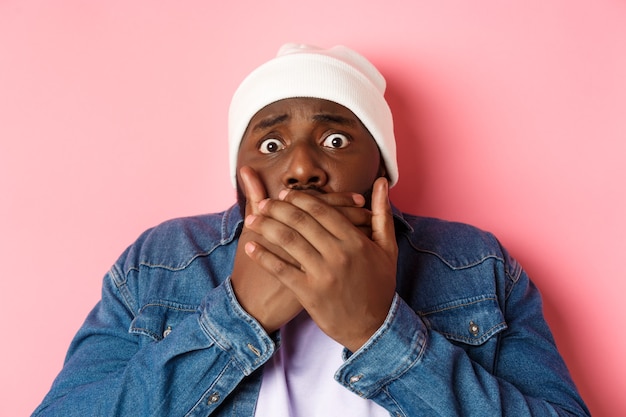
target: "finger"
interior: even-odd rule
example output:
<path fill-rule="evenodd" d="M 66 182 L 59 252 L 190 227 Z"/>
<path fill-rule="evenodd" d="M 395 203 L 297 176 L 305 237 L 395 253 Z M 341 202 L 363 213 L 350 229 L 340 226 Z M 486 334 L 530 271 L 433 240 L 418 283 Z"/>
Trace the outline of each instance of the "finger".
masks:
<path fill-rule="evenodd" d="M 255 242 L 246 242 L 244 249 L 247 255 L 264 269 L 288 287 L 296 279 L 303 278 L 304 272 L 297 267 L 285 261 L 261 245 Z"/>
<path fill-rule="evenodd" d="M 299 295 L 306 291 L 306 285 L 307 279 L 306 272 L 302 269 L 289 264 L 285 262 L 263 246 L 255 242 L 249 242 L 245 244 L 244 250 L 246 254 L 250 258 L 279 282 L 286 288 L 291 291 L 301 307 L 302 301 Z"/>
<path fill-rule="evenodd" d="M 336 193 L 320 194 L 315 196 L 322 201 L 338 210 L 341 213 L 356 227 L 369 229 L 371 222 L 371 211 L 365 208 L 366 199 L 362 194 L 348 192 L 350 193 Z M 371 235 L 371 233 L 366 234 Z"/>
<path fill-rule="evenodd" d="M 372 237 L 372 232 L 371 227 L 367 226 L 357 226 L 357 229 L 362 233 L 368 238 L 371 239 Z"/>
<path fill-rule="evenodd" d="M 328 204 L 335 207 L 363 207 L 366 201 L 364 196 L 360 194 L 348 192 L 349 193 L 332 193 L 322 194 L 316 195 L 316 197 Z"/>
<path fill-rule="evenodd" d="M 309 221 L 305 223 L 300 220 L 303 218 L 311 218 L 320 225 L 322 229 L 339 239 L 343 240 L 353 236 L 358 230 L 351 223 L 344 214 L 337 209 L 327 204 L 319 198 L 301 191 L 291 190 L 287 190 L 280 193 L 279 197 L 280 201 L 290 203 L 285 206 L 290 206 L 300 210 L 308 215 L 302 217 L 302 213 L 274 210 L 275 207 L 284 207 L 276 203 L 270 206 L 273 216 L 292 227 L 296 227 L 300 230 L 296 223 L 311 224 Z M 302 230 L 301 232 L 305 238 L 310 239 L 314 238 L 318 232 L 317 228 L 311 227 L 310 230 Z M 311 236 L 309 232 L 315 233 Z M 367 225 L 367 220 L 363 223 Z"/>
<path fill-rule="evenodd" d="M 316 245 L 322 245 L 322 239 L 326 239 L 327 244 L 332 244 L 334 237 L 329 234 L 313 219 L 305 213 L 291 205 L 273 200 L 264 200 L 260 206 L 263 215 L 250 215 L 246 217 L 245 222 L 246 227 L 264 238 L 270 245 L 264 248 L 278 257 L 285 258 L 280 254 L 285 253 L 296 261 L 298 265 L 308 264 L 313 265 L 321 260 L 320 253 L 316 250 Z M 266 209 L 268 205 L 282 207 L 271 209 Z M 292 220 L 291 225 L 287 219 Z M 302 235 L 308 235 L 309 239 Z"/>
<path fill-rule="evenodd" d="M 364 227 L 371 228 L 371 222 L 372 214 L 370 210 L 364 208 L 352 207 L 335 207 L 336 211 L 337 210 L 343 215 L 355 226 L 360 228 Z"/>
<path fill-rule="evenodd" d="M 393 215 L 388 194 L 388 182 L 386 178 L 380 177 L 374 182 L 372 197 L 372 240 L 385 249 L 393 252 L 397 251 L 397 244 L 395 238 L 395 233 Z"/>
<path fill-rule="evenodd" d="M 246 213 L 250 213 L 259 214 L 258 203 L 267 197 L 267 193 L 264 186 L 256 172 L 251 167 L 243 166 L 240 170 L 240 177 L 242 181 L 246 198 Z"/>

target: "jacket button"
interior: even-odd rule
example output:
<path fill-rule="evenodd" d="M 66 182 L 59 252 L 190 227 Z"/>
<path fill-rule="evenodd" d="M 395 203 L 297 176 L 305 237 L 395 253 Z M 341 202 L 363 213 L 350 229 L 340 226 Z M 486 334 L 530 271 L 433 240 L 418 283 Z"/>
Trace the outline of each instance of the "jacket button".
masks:
<path fill-rule="evenodd" d="M 214 393 L 208 397 L 207 404 L 209 405 L 217 403 L 219 401 L 220 397 L 219 393 L 216 392 Z"/>
<path fill-rule="evenodd" d="M 349 382 L 352 384 L 359 382 L 362 378 L 362 375 L 356 375 L 349 378 Z"/>
<path fill-rule="evenodd" d="M 479 332 L 480 329 L 478 325 L 472 321 L 470 321 L 469 326 L 469 330 L 472 335 L 477 336 Z"/>
<path fill-rule="evenodd" d="M 171 326 L 168 326 L 164 332 L 163 333 L 163 338 L 167 337 L 171 332 L 172 330 Z"/>

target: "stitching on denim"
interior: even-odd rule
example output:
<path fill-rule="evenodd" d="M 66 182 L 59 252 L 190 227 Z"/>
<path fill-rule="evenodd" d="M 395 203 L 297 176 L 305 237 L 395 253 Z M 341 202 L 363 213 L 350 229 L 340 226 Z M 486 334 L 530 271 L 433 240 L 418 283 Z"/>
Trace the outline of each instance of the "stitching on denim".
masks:
<path fill-rule="evenodd" d="M 401 223 L 402 227 L 406 229 L 409 233 L 413 233 L 414 229 L 404 217 L 404 213 L 403 213 L 394 206 L 392 204 L 392 212 L 394 219 Z"/>
<path fill-rule="evenodd" d="M 380 333 L 376 333 L 372 344 L 366 344 L 364 348 L 360 351 L 364 353 L 369 351 L 373 347 L 379 343 L 382 336 L 389 332 L 391 327 L 390 323 L 395 319 L 399 310 L 399 301 L 396 299 L 400 296 L 396 295 L 394 297 L 393 307 L 389 314 L 384 323 L 387 324 L 380 331 Z"/>
<path fill-rule="evenodd" d="M 238 360 L 237 356 L 229 353 L 227 353 L 236 349 L 230 344 L 225 345 L 220 341 L 227 341 L 220 334 L 218 330 L 208 322 L 204 320 L 199 319 L 201 327 L 205 329 L 205 332 L 216 345 L 219 346 L 222 351 L 229 354 L 232 363 L 245 375 L 249 375 L 255 369 L 249 370 L 243 363 Z M 263 357 L 258 357 L 251 363 L 255 366 L 263 362 L 264 355 Z M 216 337 L 219 335 L 221 337 Z"/>
<path fill-rule="evenodd" d="M 221 231 L 222 236 L 219 243 L 215 243 L 214 246 L 206 251 L 197 253 L 190 258 L 184 263 L 179 266 L 175 266 L 159 264 L 155 264 L 145 261 L 139 261 L 137 265 L 130 265 L 123 275 L 127 276 L 133 270 L 138 272 L 142 266 L 153 268 L 160 268 L 171 271 L 180 271 L 185 269 L 191 265 L 196 259 L 209 256 L 214 251 L 218 248 L 226 245 L 232 242 L 235 238 L 239 227 L 243 222 L 243 220 L 239 220 L 232 229 L 232 233 L 228 236 L 227 233 L 229 227 L 228 223 L 231 215 L 234 208 L 232 207 L 227 211 L 223 213 Z"/>
<path fill-rule="evenodd" d="M 403 361 L 403 365 L 397 368 L 403 370 L 395 374 L 389 375 L 381 380 L 381 388 L 376 390 L 371 393 L 370 397 L 374 395 L 380 391 L 385 391 L 384 387 L 396 380 L 409 371 L 416 363 L 420 362 L 426 351 L 428 344 L 428 339 L 425 334 L 421 333 L 416 342 L 421 348 L 413 358 L 413 359 Z"/>
<path fill-rule="evenodd" d="M 407 414 L 404 409 L 403 409 L 395 398 L 396 397 L 392 396 L 387 387 L 388 386 L 383 386 L 381 390 L 381 391 L 385 393 L 386 395 L 390 400 L 396 407 L 397 411 L 393 413 L 393 416 L 399 416 L 401 415 L 406 417 L 408 415 Z"/>
<path fill-rule="evenodd" d="M 512 274 L 509 268 L 505 268 L 505 274 L 508 279 L 509 284 L 505 285 L 505 300 L 507 300 L 515 287 L 518 283 L 523 273 L 525 273 L 522 267 L 519 263 L 515 262 L 517 267 Z"/>
<path fill-rule="evenodd" d="M 139 313 L 143 312 L 147 307 L 151 307 L 155 306 L 168 308 L 173 310 L 180 311 L 188 312 L 192 313 L 196 311 L 196 308 L 191 306 L 187 307 L 183 304 L 171 302 L 164 300 L 161 302 L 155 302 L 149 303 L 144 305 L 140 308 Z"/>
<path fill-rule="evenodd" d="M 419 252 L 432 255 L 439 259 L 450 268 L 454 270 L 461 269 L 470 268 L 480 264 L 484 262 L 488 259 L 493 258 L 504 262 L 503 257 L 497 255 L 499 254 L 492 253 L 485 255 L 480 259 L 475 262 L 466 265 L 460 266 L 454 266 L 441 255 L 437 252 L 421 248 L 414 243 L 409 233 L 403 233 L 402 235 L 406 238 L 412 248 Z M 484 232 L 487 236 L 499 243 L 497 239 L 494 235 L 488 232 Z M 415 216 L 411 216 L 415 218 L 419 220 L 419 217 Z M 415 231 L 411 226 L 411 232 Z M 405 222 L 407 221 L 400 217 L 400 218 Z M 401 214 L 406 215 L 405 212 Z"/>
<path fill-rule="evenodd" d="M 460 342 L 472 345 L 482 344 L 500 330 L 507 327 L 506 321 L 501 321 L 484 331 L 481 336 L 477 338 L 464 336 L 459 333 L 446 332 L 438 329 L 434 330 L 448 338 Z M 451 304 L 444 308 L 440 308 L 427 312 L 420 312 L 418 313 L 422 318 L 428 322 L 429 329 L 433 329 L 433 325 L 431 320 L 429 320 L 428 316 L 447 311 L 453 310 L 478 304 L 488 301 L 493 301 L 497 303 L 497 298 L 494 296 L 482 296 L 480 297 L 475 297 L 472 301 L 468 301 L 457 304 Z"/>
<path fill-rule="evenodd" d="M 239 209 L 239 205 L 234 205 L 228 210 L 224 214 L 222 219 L 221 228 L 221 238 L 220 242 L 222 245 L 233 241 L 235 236 L 238 232 L 238 230 L 243 223 L 243 218 L 237 221 L 232 228 L 232 233 L 228 234 L 230 219 L 234 211 Z"/>
<path fill-rule="evenodd" d="M 123 285 L 127 282 L 127 278 L 117 266 L 118 265 L 113 265 L 110 270 L 109 272 L 111 273 L 113 280 L 115 284 L 118 288 Z"/>
<path fill-rule="evenodd" d="M 425 352 L 427 339 L 423 332 L 418 332 L 418 334 L 414 344 L 420 345 L 421 349 L 416 353 L 412 351 L 412 355 L 408 355 L 409 359 L 403 361 L 403 366 L 399 366 L 395 369 L 403 369 L 393 375 L 389 375 L 381 380 L 381 387 L 385 386 L 389 382 L 397 379 L 405 373 L 416 363 L 420 361 Z M 366 353 L 379 343 L 382 336 L 390 331 L 392 325 L 386 325 L 379 334 L 377 332 L 373 342 L 361 350 L 360 353 Z M 394 298 L 394 303 L 391 311 L 384 323 L 392 323 L 400 309 L 400 298 L 397 294 Z M 382 387 L 370 392 L 370 396 L 374 395 L 382 389 Z M 364 393 L 358 390 L 358 394 L 365 397 Z M 352 387 L 349 384 L 348 387 Z"/>
<path fill-rule="evenodd" d="M 235 348 L 225 339 L 221 335 L 217 328 L 212 325 L 210 321 L 202 319 L 202 316 L 199 316 L 199 322 L 202 328 L 205 329 L 205 333 L 224 351 L 234 350 Z M 258 324 L 242 313 L 238 304 L 236 304 L 233 309 L 235 314 L 252 327 L 255 331 L 259 331 L 260 329 Z M 232 360 L 243 373 L 247 374 L 247 368 L 244 363 L 240 363 L 235 355 L 231 355 Z M 252 365 L 257 366 L 266 360 L 267 354 L 266 354 L 256 358 L 252 361 Z M 264 338 L 260 338 L 266 351 L 271 351 L 271 344 L 267 343 Z M 230 285 L 226 285 L 225 289 L 230 297 L 236 299 Z M 227 343 L 222 343 L 223 341 Z"/>
<path fill-rule="evenodd" d="M 501 262 L 504 262 L 504 259 L 494 254 L 485 255 L 481 258 L 471 263 L 465 265 L 459 266 L 454 266 L 447 260 L 442 256 L 436 252 L 420 248 L 413 243 L 411 239 L 407 236 L 405 236 L 411 247 L 417 251 L 422 253 L 431 255 L 436 257 L 452 270 L 459 270 L 466 269 L 474 267 L 483 263 L 489 259 L 494 259 Z"/>
<path fill-rule="evenodd" d="M 130 331 L 128 331 L 132 334 L 142 334 L 148 336 L 157 341 L 162 340 L 162 336 L 158 335 L 157 333 L 153 332 L 148 329 L 141 327 L 131 327 Z"/>
<path fill-rule="evenodd" d="M 204 329 L 205 333 L 213 340 L 216 345 L 220 347 L 220 349 L 226 352 L 232 349 L 231 344 L 222 344 L 222 340 L 226 341 L 226 339 L 220 337 L 218 338 L 214 336 L 220 334 L 211 324 L 211 323 L 201 319 L 200 316 L 199 321 L 200 326 Z"/>
<path fill-rule="evenodd" d="M 130 313 L 134 319 L 138 315 L 137 308 L 135 305 L 134 300 L 127 285 L 128 281 L 125 275 L 123 275 L 117 266 L 113 265 L 109 271 L 107 275 L 112 280 L 115 287 L 118 291 L 121 297 L 125 306 Z"/>
<path fill-rule="evenodd" d="M 218 382 L 224 375 L 231 364 L 233 360 L 228 361 L 222 370 L 217 376 L 214 381 L 202 394 L 196 403 L 192 407 L 184 416 L 187 417 L 197 414 L 196 409 L 201 406 L 205 406 L 207 396 L 212 394 L 208 394 L 212 391 L 216 391 L 215 387 L 218 386 Z"/>
<path fill-rule="evenodd" d="M 231 300 L 235 300 L 235 304 L 233 306 L 234 313 L 245 322 L 249 324 L 257 333 L 265 333 L 264 329 L 260 326 L 256 320 L 250 318 L 237 301 L 232 286 L 229 279 L 225 284 L 225 289 Z M 259 356 L 254 360 L 253 364 L 257 365 L 264 362 L 264 359 L 267 355 Z M 272 346 L 262 337 L 261 339 L 266 350 L 270 351 Z"/>
<path fill-rule="evenodd" d="M 480 296 L 471 298 L 473 301 L 469 302 L 465 302 L 457 304 L 451 304 L 447 307 L 438 308 L 438 309 L 434 310 L 426 311 L 428 312 L 423 311 L 419 312 L 420 316 L 426 316 L 454 309 L 468 306 L 476 304 L 487 301 L 497 301 L 496 296 Z"/>
<path fill-rule="evenodd" d="M 452 339 L 456 341 L 461 342 L 472 345 L 478 344 L 482 344 L 490 338 L 500 330 L 506 328 L 506 323 L 507 322 L 503 321 L 499 323 L 486 330 L 480 338 L 472 338 L 464 336 L 459 335 L 454 333 L 443 332 L 435 330 L 446 337 Z"/>
<path fill-rule="evenodd" d="M 196 311 L 196 308 L 186 307 L 182 304 L 176 303 L 169 303 L 165 301 L 162 303 L 156 302 L 143 305 L 139 310 L 135 318 L 139 317 L 145 311 L 147 307 L 163 307 L 175 311 L 179 312 L 192 313 Z M 148 328 L 131 325 L 129 332 L 136 334 L 143 334 L 151 337 L 156 340 L 162 340 L 163 338 L 162 334 L 155 332 Z M 160 319 L 163 316 L 159 316 Z"/>
<path fill-rule="evenodd" d="M 125 275 L 127 275 L 132 271 L 140 272 L 140 267 L 157 268 L 163 269 L 174 272 L 181 271 L 185 269 L 191 265 L 196 259 L 209 256 L 210 254 L 218 248 L 225 245 L 221 244 L 217 244 L 209 250 L 205 252 L 198 253 L 193 256 L 185 263 L 180 266 L 174 266 L 159 264 L 152 264 L 145 261 L 141 261 L 136 265 L 131 266 L 126 270 Z"/>
<path fill-rule="evenodd" d="M 399 310 L 399 306 L 398 295 L 395 294 L 391 309 L 383 325 L 383 328 L 376 332 L 374 338 L 373 342 L 371 344 L 367 344 L 358 351 L 360 356 L 366 353 L 378 344 L 383 335 L 389 332 L 390 328 L 390 324 L 396 316 Z M 365 394 L 360 390 L 355 389 L 352 385 L 348 384 L 347 385 L 343 384 L 347 388 L 357 394 L 361 397 L 365 397 Z M 371 393 L 373 395 L 381 389 L 379 388 Z M 352 356 L 356 353 L 355 351 Z"/>

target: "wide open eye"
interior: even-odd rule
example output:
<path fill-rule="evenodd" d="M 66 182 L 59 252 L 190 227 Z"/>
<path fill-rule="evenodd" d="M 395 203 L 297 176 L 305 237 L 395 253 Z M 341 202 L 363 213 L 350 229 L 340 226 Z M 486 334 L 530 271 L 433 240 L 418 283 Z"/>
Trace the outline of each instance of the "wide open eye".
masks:
<path fill-rule="evenodd" d="M 264 140 L 263 140 L 259 146 L 259 149 L 262 153 L 267 154 L 278 152 L 284 148 L 284 144 L 279 140 L 274 138 L 269 138 Z"/>
<path fill-rule="evenodd" d="M 349 145 L 350 142 L 346 135 L 338 133 L 332 133 L 325 138 L 322 145 L 329 148 L 337 149 L 344 148 Z"/>

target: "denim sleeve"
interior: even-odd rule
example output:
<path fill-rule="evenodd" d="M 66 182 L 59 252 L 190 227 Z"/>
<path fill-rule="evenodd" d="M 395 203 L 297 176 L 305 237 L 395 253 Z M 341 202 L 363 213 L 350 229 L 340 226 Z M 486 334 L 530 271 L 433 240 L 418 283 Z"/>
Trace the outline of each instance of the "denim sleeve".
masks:
<path fill-rule="evenodd" d="M 508 328 L 494 337 L 499 337 L 493 368 L 489 371 L 471 359 L 465 350 L 439 333 L 428 328 L 424 321 L 397 294 L 385 322 L 374 336 L 359 350 L 352 355 L 346 351 L 346 360 L 335 376 L 337 381 L 360 396 L 372 399 L 396 416 L 532 416 L 588 416 L 589 412 L 581 399 L 557 350 L 542 313 L 540 294 L 523 272 L 509 294 L 505 311 Z"/>
<path fill-rule="evenodd" d="M 244 312 L 236 301 L 229 280 L 208 292 L 198 310 L 189 314 L 163 340 L 147 342 L 128 331 L 134 315 L 122 293 L 125 288 L 118 288 L 111 276 L 113 270 L 105 278 L 101 300 L 90 314 L 72 342 L 63 368 L 43 402 L 34 412 L 33 416 L 170 416 L 206 416 L 212 414 L 243 379 L 262 365 L 273 353 L 274 343 L 260 326 Z"/>

